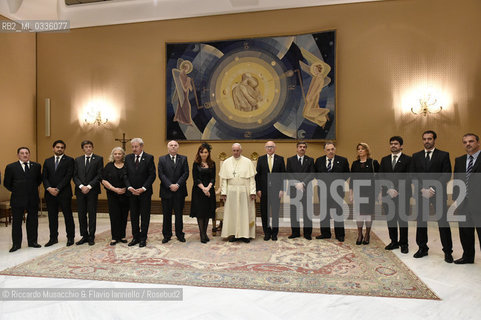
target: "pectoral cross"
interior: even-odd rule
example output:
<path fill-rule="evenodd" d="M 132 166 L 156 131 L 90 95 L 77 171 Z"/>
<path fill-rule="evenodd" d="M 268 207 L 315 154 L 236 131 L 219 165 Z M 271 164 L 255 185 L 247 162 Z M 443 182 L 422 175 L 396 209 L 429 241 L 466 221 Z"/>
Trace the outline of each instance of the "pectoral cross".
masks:
<path fill-rule="evenodd" d="M 120 138 L 116 138 L 115 141 L 118 141 L 122 143 L 122 147 L 124 150 L 125 151 L 127 141 L 128 142 L 132 140 L 130 139 L 126 139 L 125 136 L 127 134 L 123 133 L 123 135 L 121 139 Z"/>

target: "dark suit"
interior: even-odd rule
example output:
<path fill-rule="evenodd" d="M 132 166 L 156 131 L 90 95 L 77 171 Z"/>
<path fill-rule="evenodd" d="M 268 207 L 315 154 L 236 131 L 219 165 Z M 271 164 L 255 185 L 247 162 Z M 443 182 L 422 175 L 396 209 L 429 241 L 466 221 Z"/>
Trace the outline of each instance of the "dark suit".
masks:
<path fill-rule="evenodd" d="M 147 237 L 150 220 L 152 189 L 152 185 L 156 177 L 154 159 L 152 155 L 143 152 L 137 165 L 135 161 L 136 157 L 134 153 L 126 155 L 125 162 L 126 173 L 124 180 L 127 189 L 131 187 L 135 189 L 141 188 L 145 188 L 145 191 L 138 196 L 131 194 L 129 198 L 131 219 L 132 233 L 134 239 L 138 241 L 146 241 Z M 139 227 L 139 221 L 141 218 L 141 223 Z"/>
<path fill-rule="evenodd" d="M 58 208 L 60 207 L 63 213 L 65 222 L 67 238 L 73 240 L 75 236 L 75 226 L 72 213 L 71 205 L 72 191 L 70 182 L 72 178 L 74 169 L 74 159 L 64 154 L 59 162 L 57 169 L 55 169 L 55 156 L 51 157 L 45 160 L 43 167 L 43 183 L 45 190 L 45 198 L 48 212 L 50 235 L 50 240 L 58 240 Z M 56 196 L 51 195 L 47 190 L 49 187 L 58 189 L 59 191 L 58 195 Z"/>
<path fill-rule="evenodd" d="M 411 164 L 410 170 L 412 174 L 420 183 L 415 191 L 414 195 L 417 205 L 417 220 L 416 242 L 421 250 L 429 250 L 427 244 L 428 240 L 427 227 L 427 218 L 422 216 L 428 213 L 422 211 L 422 204 L 424 199 L 421 194 L 421 188 L 429 189 L 430 187 L 424 179 L 434 179 L 438 181 L 442 184 L 441 190 L 435 190 L 436 195 L 429 199 L 429 203 L 433 206 L 435 210 L 441 217 L 438 221 L 441 241 L 443 248 L 443 252 L 452 254 L 452 240 L 450 227 L 447 221 L 447 193 L 446 186 L 451 176 L 451 165 L 448 152 L 442 151 L 438 149 L 434 149 L 430 161 L 426 163 L 424 149 L 418 152 L 413 154 Z M 436 207 L 436 198 L 442 196 L 442 208 Z M 420 174 L 430 174 L 424 177 Z"/>
<path fill-rule="evenodd" d="M 76 158 L 75 162 L 73 179 L 75 184 L 75 193 L 77 200 L 79 225 L 82 238 L 94 240 L 96 228 L 96 219 L 98 196 L 101 192 L 100 188 L 101 174 L 103 167 L 103 158 L 93 153 L 90 158 L 90 162 L 88 166 L 86 166 L 86 156 L 84 155 Z M 93 187 L 87 194 L 82 193 L 80 185 Z M 88 214 L 88 224 L 87 221 L 87 212 Z"/>
<path fill-rule="evenodd" d="M 347 159 L 341 156 L 335 155 L 332 161 L 332 166 L 329 172 L 326 166 L 326 160 L 327 156 L 323 156 L 316 159 L 315 166 L 315 171 L 319 173 L 350 173 L 349 164 Z M 340 209 L 339 205 L 334 201 L 328 191 L 327 200 L 327 213 L 324 219 L 321 219 L 320 224 L 320 229 L 321 235 L 327 237 L 331 237 L 330 220 L 331 217 L 329 212 L 331 208 Z M 345 237 L 344 221 L 334 221 L 334 229 L 336 238 L 341 238 Z M 326 183 L 328 190 L 330 190 L 330 185 L 331 181 L 323 174 L 323 179 L 327 180 Z M 346 178 L 347 181 L 347 175 Z"/>
<path fill-rule="evenodd" d="M 475 163 L 474 161 L 472 172 L 469 178 L 469 183 L 467 183 L 467 192 L 466 197 L 462 203 L 458 203 L 457 213 L 463 214 L 466 218 L 466 222 L 459 222 L 459 231 L 461 244 L 463 248 L 463 254 L 462 258 L 469 261 L 475 259 L 475 229 L 476 229 L 480 243 L 481 243 L 481 212 L 479 195 L 481 194 L 481 166 L 480 162 L 481 158 L 479 153 Z M 455 179 L 461 179 L 466 183 L 467 155 L 464 155 L 455 159 L 454 176 Z M 457 199 L 459 195 L 459 189 L 454 189 L 453 196 L 453 200 Z"/>
<path fill-rule="evenodd" d="M 302 165 L 299 163 L 297 155 L 296 155 L 287 159 L 287 164 L 286 171 L 289 173 L 302 173 L 303 175 L 299 176 L 293 174 L 289 175 L 289 180 L 293 179 L 298 180 L 304 184 L 304 190 L 301 201 L 303 209 L 302 212 L 304 225 L 303 228 L 304 233 L 304 237 L 310 237 L 312 233 L 312 222 L 311 218 L 307 215 L 307 201 L 312 201 L 312 199 L 307 199 L 307 194 L 306 189 L 309 183 L 312 179 L 312 175 L 307 174 L 315 172 L 314 161 L 311 157 L 305 156 Z M 300 234 L 299 215 L 296 211 L 295 207 L 291 205 L 291 211 L 290 215 L 291 223 L 292 235 L 299 236 Z M 295 188 L 291 188 L 290 193 L 291 195 L 296 192 Z"/>
<path fill-rule="evenodd" d="M 270 181 L 268 177 L 270 173 L 268 163 L 268 154 L 259 157 L 257 163 L 255 181 L 256 179 L 256 185 L 257 191 L 261 191 L 260 205 L 263 230 L 265 235 L 270 235 L 277 236 L 278 232 L 280 202 L 279 193 L 282 188 L 282 183 L 277 183 L 281 181 L 279 174 L 274 176 Z M 286 171 L 285 165 L 283 157 L 275 154 L 272 163 L 272 173 L 282 173 Z M 272 223 L 269 223 L 269 213 L 268 215 L 269 207 L 271 210 Z"/>
<path fill-rule="evenodd" d="M 28 245 L 37 243 L 38 227 L 38 212 L 39 198 L 38 187 L 42 180 L 40 163 L 30 162 L 29 171 L 24 171 L 23 165 L 18 161 L 8 165 L 5 170 L 4 185 L 11 192 L 10 205 L 12 209 L 13 222 L 12 223 L 12 238 L 13 246 L 21 247 L 22 238 L 22 220 L 25 209 L 27 212 L 27 218 L 26 225 Z"/>
<path fill-rule="evenodd" d="M 187 157 L 177 154 L 175 163 L 172 161 L 170 153 L 159 157 L 158 168 L 158 176 L 161 181 L 160 188 L 160 197 L 162 201 L 163 225 L 162 233 L 165 239 L 170 239 L 172 235 L 172 211 L 174 211 L 175 217 L 175 233 L 178 238 L 184 238 L 182 217 L 185 201 L 187 194 L 186 181 L 189 175 L 189 170 Z M 177 184 L 179 187 L 176 192 L 172 192 L 169 188 L 171 184 Z"/>
<path fill-rule="evenodd" d="M 408 221 L 400 217 L 400 210 L 403 210 L 404 217 L 405 216 L 409 215 L 410 203 L 411 193 L 412 195 L 411 185 L 408 173 L 410 169 L 412 158 L 402 153 L 397 160 L 393 169 L 392 164 L 392 154 L 389 155 L 382 158 L 379 171 L 381 179 L 389 180 L 390 184 L 389 189 L 393 189 L 398 192 L 398 196 L 390 199 L 394 202 L 394 212 L 389 214 L 393 214 L 393 218 L 387 221 L 390 239 L 392 243 L 401 245 L 402 246 L 408 245 Z M 382 192 L 384 197 L 387 196 L 387 192 L 388 188 L 383 188 Z M 386 213 L 389 208 L 387 204 L 383 203 L 383 208 Z M 400 185 L 400 181 L 405 181 L 404 185 Z M 398 225 L 399 227 L 399 241 L 398 238 Z"/>

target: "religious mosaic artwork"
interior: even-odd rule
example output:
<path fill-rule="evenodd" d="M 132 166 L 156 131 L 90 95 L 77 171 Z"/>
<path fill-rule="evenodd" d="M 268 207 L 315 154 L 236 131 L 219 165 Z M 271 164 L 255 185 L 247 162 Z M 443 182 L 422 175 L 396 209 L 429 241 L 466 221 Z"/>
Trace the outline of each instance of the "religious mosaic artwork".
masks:
<path fill-rule="evenodd" d="M 335 82 L 336 52 L 335 31 L 319 33 L 278 37 L 244 39 L 227 41 L 167 44 L 166 87 L 166 121 L 167 139 L 184 140 L 216 140 L 317 139 L 336 139 L 336 91 Z"/>

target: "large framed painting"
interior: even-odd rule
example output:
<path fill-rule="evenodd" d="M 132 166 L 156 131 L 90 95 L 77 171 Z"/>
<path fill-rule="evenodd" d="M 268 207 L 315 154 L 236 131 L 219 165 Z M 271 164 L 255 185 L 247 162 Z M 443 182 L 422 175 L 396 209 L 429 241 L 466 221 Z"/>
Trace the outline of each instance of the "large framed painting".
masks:
<path fill-rule="evenodd" d="M 336 139 L 336 37 L 335 30 L 317 33 L 289 36 L 256 38 L 224 41 L 185 43 L 167 43 L 166 48 L 166 121 L 167 139 L 184 140 L 236 140 L 298 139 L 313 140 Z"/>

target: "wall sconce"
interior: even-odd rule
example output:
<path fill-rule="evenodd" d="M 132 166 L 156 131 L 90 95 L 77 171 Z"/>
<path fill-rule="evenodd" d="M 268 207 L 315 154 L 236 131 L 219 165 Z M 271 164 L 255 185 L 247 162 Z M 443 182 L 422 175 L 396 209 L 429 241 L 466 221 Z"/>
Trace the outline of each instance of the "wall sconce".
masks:
<path fill-rule="evenodd" d="M 95 125 L 95 124 L 100 127 L 101 126 L 107 124 L 109 120 L 104 116 L 103 118 L 101 111 L 87 111 L 85 115 L 85 117 L 84 122 L 88 124 Z"/>
<path fill-rule="evenodd" d="M 420 98 L 416 101 L 420 104 L 419 105 L 411 107 L 411 112 L 416 115 L 423 114 L 423 116 L 427 116 L 427 114 L 434 114 L 440 112 L 443 108 L 439 102 L 439 99 L 436 97 L 431 93 L 427 93 L 422 97 Z"/>

